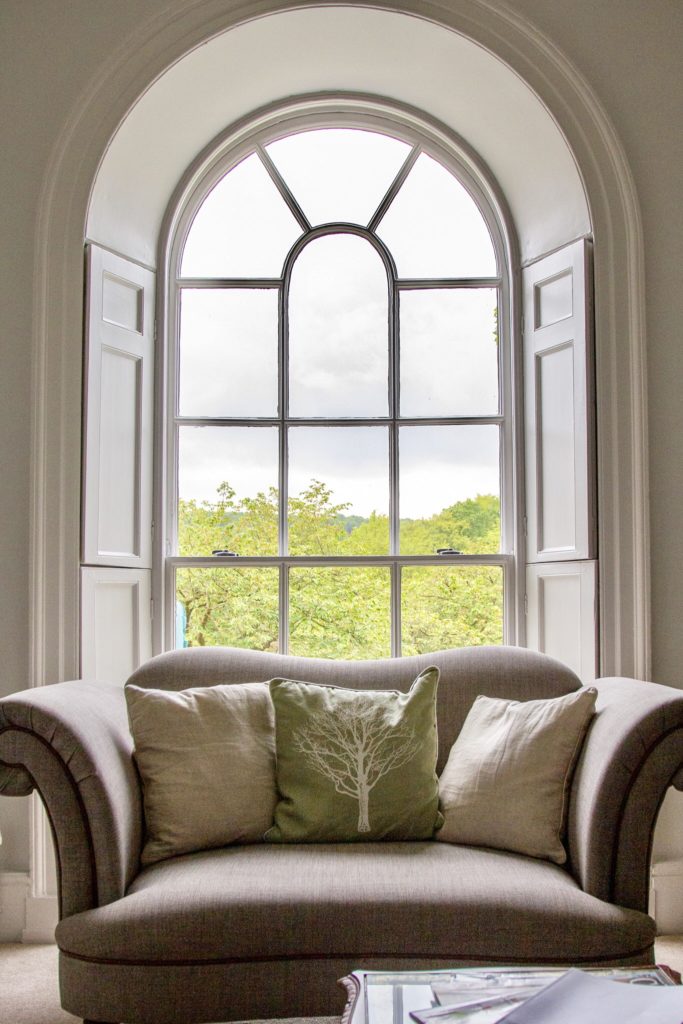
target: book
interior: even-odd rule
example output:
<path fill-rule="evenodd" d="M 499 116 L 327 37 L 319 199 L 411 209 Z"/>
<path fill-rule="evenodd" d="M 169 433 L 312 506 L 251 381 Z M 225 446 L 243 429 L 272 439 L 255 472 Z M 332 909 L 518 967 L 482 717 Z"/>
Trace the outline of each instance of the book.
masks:
<path fill-rule="evenodd" d="M 597 976 L 572 968 L 560 978 L 496 1019 L 509 1024 L 617 1024 L 683 1024 L 683 986 L 660 987 L 654 986 L 624 985 L 612 979 Z"/>
<path fill-rule="evenodd" d="M 406 1003 L 413 1004 L 408 1013 L 394 1014 L 392 1024 L 407 1024 L 407 1015 L 419 1024 L 496 1024 L 505 1020 L 510 1024 L 522 1024 L 523 1018 L 516 1015 L 546 991 L 557 991 L 556 986 L 569 974 L 609 982 L 608 993 L 617 985 L 622 989 L 613 996 L 616 1003 L 623 1002 L 626 986 L 644 991 L 674 988 L 683 1001 L 683 987 L 677 986 L 665 968 L 649 967 L 588 969 L 584 971 L 555 968 L 537 968 L 467 969 L 429 976 L 430 985 L 413 985 L 417 978 L 406 978 L 399 997 L 394 999 L 394 1006 L 406 1011 Z M 570 1009 L 568 1016 L 557 1018 L 565 1024 L 587 1023 L 582 1011 Z M 430 1005 L 420 1009 L 414 1004 L 419 994 L 425 1000 L 431 991 Z M 612 1024 L 603 1012 L 595 1018 L 598 1024 Z M 632 1005 L 639 1005 L 645 1001 L 640 995 L 631 1000 L 625 999 Z M 367 1024 L 380 1024 L 377 1014 L 370 1014 Z M 550 1024 L 542 1015 L 538 1018 L 539 1024 Z M 622 1024 L 626 1022 L 617 1015 L 614 1020 Z M 660 1024 L 659 1017 L 653 1016 L 652 1021 Z M 683 1024 L 683 1014 L 675 1024 Z M 384 1024 L 389 1024 L 385 1016 Z"/>

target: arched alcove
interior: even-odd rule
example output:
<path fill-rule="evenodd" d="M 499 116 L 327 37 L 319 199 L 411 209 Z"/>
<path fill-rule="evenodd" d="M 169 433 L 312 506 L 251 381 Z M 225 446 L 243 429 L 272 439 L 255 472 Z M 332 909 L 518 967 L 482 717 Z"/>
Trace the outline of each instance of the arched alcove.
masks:
<path fill-rule="evenodd" d="M 33 438 L 32 680 L 37 683 L 73 675 L 78 669 L 78 591 L 82 249 L 84 237 L 147 265 L 154 265 L 164 212 L 185 170 L 225 127 L 287 95 L 352 91 L 390 98 L 444 123 L 479 154 L 509 204 L 523 260 L 531 260 L 576 237 L 592 233 L 596 241 L 597 390 L 598 394 L 602 653 L 603 673 L 647 674 L 649 653 L 649 602 L 643 323 L 640 222 L 629 171 L 616 137 L 588 87 L 552 45 L 516 16 L 489 3 L 469 5 L 467 12 L 412 0 L 366 7 L 249 2 L 230 7 L 208 0 L 188 8 L 184 4 L 163 25 L 151 20 L 112 57 L 77 108 L 48 169 L 39 222 L 34 377 L 36 399 Z"/>
<path fill-rule="evenodd" d="M 465 36 L 400 12 L 341 6 L 288 11 L 241 24 L 188 53 L 157 80 L 130 110 L 109 145 L 94 183 L 87 221 L 88 238 L 149 265 L 155 265 L 160 227 L 167 204 L 178 182 L 203 150 L 229 126 L 286 97 L 313 94 L 353 93 L 386 98 L 437 120 L 468 143 L 495 178 L 510 207 L 520 241 L 522 261 L 532 259 L 591 231 L 591 218 L 579 170 L 557 124 L 534 91 L 500 59 Z M 405 74 L 409 67 L 429 69 L 429 73 Z"/>

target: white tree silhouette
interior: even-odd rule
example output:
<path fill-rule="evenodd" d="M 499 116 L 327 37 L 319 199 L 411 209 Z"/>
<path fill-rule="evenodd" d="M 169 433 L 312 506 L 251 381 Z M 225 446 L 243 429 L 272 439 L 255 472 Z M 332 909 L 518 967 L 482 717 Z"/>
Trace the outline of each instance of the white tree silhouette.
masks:
<path fill-rule="evenodd" d="M 337 793 L 357 799 L 359 806 L 358 833 L 370 831 L 369 808 L 369 795 L 379 780 L 391 771 L 407 763 L 417 752 L 419 743 L 412 728 L 405 724 L 392 725 L 385 708 L 377 704 L 355 701 L 332 712 L 319 711 L 311 714 L 305 726 L 295 731 L 293 737 L 295 748 L 303 754 L 310 766 L 333 783 Z"/>

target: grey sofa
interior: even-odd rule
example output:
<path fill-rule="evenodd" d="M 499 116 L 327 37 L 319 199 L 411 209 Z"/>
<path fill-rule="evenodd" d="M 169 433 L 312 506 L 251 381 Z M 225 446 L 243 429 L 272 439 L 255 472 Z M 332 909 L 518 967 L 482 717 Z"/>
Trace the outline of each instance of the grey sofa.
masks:
<path fill-rule="evenodd" d="M 65 1009 L 90 1021 L 171 1024 L 340 1013 L 345 999 L 335 980 L 355 969 L 534 963 L 629 964 L 652 962 L 655 925 L 647 915 L 648 871 L 654 823 L 667 786 L 676 782 L 683 760 L 683 692 L 625 678 L 598 681 L 598 707 L 574 775 L 566 834 L 569 862 L 564 866 L 500 851 L 435 842 L 236 846 L 181 856 L 141 869 L 139 860 L 144 828 L 140 790 L 121 687 L 80 680 L 24 691 L 0 701 L 0 793 L 19 796 L 38 789 L 51 820 L 58 860 L 60 920 L 56 935 L 59 948 L 61 997 Z M 565 694 L 581 685 L 574 674 L 551 658 L 521 649 L 504 647 L 446 651 L 426 656 L 373 662 L 330 662 L 222 648 L 185 650 L 159 656 L 140 668 L 131 679 L 139 686 L 174 688 L 265 679 L 278 675 L 345 686 L 405 690 L 427 664 L 439 665 L 438 726 L 441 768 L 476 694 L 523 700 Z"/>

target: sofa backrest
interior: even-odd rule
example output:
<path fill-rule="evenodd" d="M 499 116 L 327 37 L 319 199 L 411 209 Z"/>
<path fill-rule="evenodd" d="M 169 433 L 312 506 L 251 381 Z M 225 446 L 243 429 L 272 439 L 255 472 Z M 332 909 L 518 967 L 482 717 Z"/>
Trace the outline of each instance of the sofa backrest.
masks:
<path fill-rule="evenodd" d="M 356 689 L 387 689 L 407 691 L 418 672 L 432 664 L 440 668 L 437 704 L 439 750 L 438 771 L 442 770 L 450 749 L 476 696 L 480 694 L 522 701 L 559 696 L 577 689 L 582 683 L 570 669 L 549 656 L 517 647 L 494 646 L 446 650 L 426 655 L 366 661 L 347 661 L 306 658 L 225 647 L 189 648 L 160 655 L 147 662 L 134 672 L 129 681 L 141 687 L 177 690 L 191 687 L 268 680 L 277 676 Z"/>

